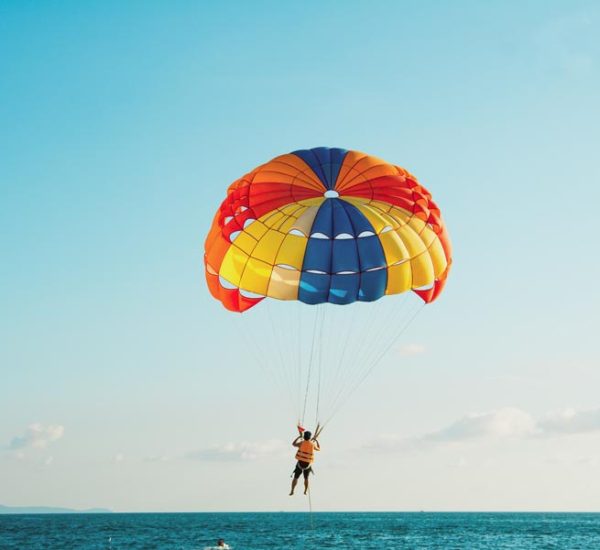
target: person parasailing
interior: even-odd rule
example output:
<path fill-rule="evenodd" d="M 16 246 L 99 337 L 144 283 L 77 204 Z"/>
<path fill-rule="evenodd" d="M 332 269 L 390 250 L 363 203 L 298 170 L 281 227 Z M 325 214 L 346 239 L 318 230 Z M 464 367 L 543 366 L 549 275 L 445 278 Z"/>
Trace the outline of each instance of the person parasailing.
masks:
<path fill-rule="evenodd" d="M 204 266 L 208 291 L 230 312 L 245 313 L 239 333 L 248 337 L 247 349 L 256 355 L 256 360 L 288 390 L 293 416 L 304 422 L 307 407 L 315 407 L 315 422 L 324 417 L 328 423 L 391 349 L 422 307 L 398 320 L 395 306 L 384 317 L 373 303 L 385 304 L 396 296 L 413 294 L 425 305 L 434 302 L 443 291 L 452 265 L 452 246 L 440 209 L 429 191 L 406 169 L 371 155 L 341 148 L 317 147 L 280 155 L 240 177 L 227 188 L 226 196 L 216 212 L 205 242 Z M 303 473 L 307 494 L 314 453 L 318 449 L 319 428 L 294 440 L 297 461 L 290 495 Z M 290 324 L 289 304 L 295 301 L 316 309 L 314 325 L 302 328 L 304 318 L 310 315 L 298 310 L 296 329 Z M 371 317 L 362 317 L 363 306 L 343 311 L 341 317 L 351 320 L 347 327 L 334 321 L 334 309 L 361 302 Z M 277 301 L 283 319 L 273 321 L 267 304 Z M 261 309 L 268 317 L 268 324 L 259 319 Z M 273 336 L 266 333 L 265 324 L 272 328 Z M 299 348 L 292 361 L 292 345 Z M 282 341 L 288 333 L 293 343 Z M 335 346 L 332 336 L 341 336 Z M 271 350 L 275 346 L 279 359 Z M 355 349 L 348 348 L 355 341 Z"/>
<path fill-rule="evenodd" d="M 310 431 L 305 431 L 301 426 L 297 426 L 300 433 L 291 444 L 298 449 L 295 456 L 297 462 L 293 474 L 293 478 L 289 495 L 293 497 L 295 488 L 301 475 L 304 477 L 304 495 L 308 495 L 309 485 L 309 477 L 310 473 L 314 473 L 312 469 L 312 464 L 314 461 L 314 453 L 321 450 L 319 442 L 317 438 L 321 431 L 320 425 L 316 427 L 315 438 Z"/>

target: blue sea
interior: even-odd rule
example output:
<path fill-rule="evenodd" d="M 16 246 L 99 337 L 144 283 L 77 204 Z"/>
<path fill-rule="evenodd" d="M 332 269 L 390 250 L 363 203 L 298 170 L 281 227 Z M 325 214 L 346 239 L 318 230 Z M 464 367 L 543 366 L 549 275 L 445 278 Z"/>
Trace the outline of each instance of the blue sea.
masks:
<path fill-rule="evenodd" d="M 95 550 L 148 549 L 203 549 L 214 547 L 218 538 L 223 538 L 230 547 L 236 550 L 291 549 L 445 549 L 521 549 L 600 549 L 600 514 L 581 513 L 420 513 L 199 513 L 147 514 L 94 514 L 0 515 L 0 550 L 73 549 Z"/>

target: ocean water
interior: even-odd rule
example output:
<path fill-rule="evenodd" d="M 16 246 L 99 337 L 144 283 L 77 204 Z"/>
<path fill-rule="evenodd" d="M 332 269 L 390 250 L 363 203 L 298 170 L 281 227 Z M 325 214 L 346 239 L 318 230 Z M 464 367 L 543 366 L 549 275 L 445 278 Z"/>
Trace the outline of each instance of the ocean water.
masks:
<path fill-rule="evenodd" d="M 235 550 L 266 549 L 445 549 L 517 549 L 521 550 L 536 549 L 600 549 L 600 514 L 575 513 L 274 513 L 176 513 L 172 514 L 89 514 L 11 515 L 0 516 L 0 550 L 75 549 L 95 550 L 148 549 L 201 549 L 214 546 L 220 536 Z"/>

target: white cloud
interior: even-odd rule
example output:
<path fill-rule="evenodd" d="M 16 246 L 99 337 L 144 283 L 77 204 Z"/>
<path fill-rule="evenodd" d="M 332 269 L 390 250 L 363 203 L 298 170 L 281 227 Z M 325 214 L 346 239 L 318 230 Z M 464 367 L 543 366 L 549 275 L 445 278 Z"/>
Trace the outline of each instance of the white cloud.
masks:
<path fill-rule="evenodd" d="M 576 434 L 600 431 L 600 408 L 588 410 L 578 411 L 572 409 L 568 409 L 555 413 L 550 414 L 540 420 L 539 423 L 540 430 L 547 435 Z"/>
<path fill-rule="evenodd" d="M 410 343 L 412 344 L 407 344 L 403 346 L 399 349 L 400 354 L 404 356 L 412 356 L 421 354 L 425 352 L 426 350 L 424 346 L 416 343 Z"/>
<path fill-rule="evenodd" d="M 578 411 L 571 409 L 549 414 L 539 419 L 518 408 L 508 407 L 492 411 L 469 414 L 440 429 L 417 437 L 405 438 L 396 435 L 384 434 L 367 445 L 368 449 L 384 451 L 414 450 L 437 445 L 462 443 L 479 439 L 544 438 L 589 433 L 600 432 L 600 408 Z"/>
<path fill-rule="evenodd" d="M 468 462 L 465 458 L 461 456 L 451 465 L 457 468 L 464 468 L 468 466 Z"/>
<path fill-rule="evenodd" d="M 166 455 L 151 455 L 144 458 L 143 461 L 152 463 L 157 462 L 167 462 L 171 460 L 171 457 L 170 457 Z"/>
<path fill-rule="evenodd" d="M 558 465 L 577 465 L 597 467 L 600 463 L 600 457 L 593 455 L 582 455 L 570 452 L 568 451 L 546 457 L 543 461 L 547 464 Z"/>
<path fill-rule="evenodd" d="M 29 426 L 23 435 L 14 437 L 8 445 L 8 450 L 17 450 L 29 448 L 45 448 L 51 443 L 63 437 L 64 433 L 64 426 L 60 425 L 49 425 L 45 426 L 39 423 L 34 423 Z"/>
<path fill-rule="evenodd" d="M 210 446 L 206 448 L 188 454 L 187 458 L 206 461 L 249 461 L 262 459 L 289 454 L 291 446 L 279 440 L 269 440 L 262 442 L 247 442 L 235 443 L 231 442 L 223 444 Z"/>
<path fill-rule="evenodd" d="M 533 434 L 536 429 L 535 419 L 527 413 L 517 408 L 504 408 L 499 410 L 483 413 L 476 413 L 470 414 L 442 429 L 425 435 L 421 439 L 425 441 L 436 442 L 452 442 L 484 437 L 504 438 L 509 437 L 521 437 Z"/>

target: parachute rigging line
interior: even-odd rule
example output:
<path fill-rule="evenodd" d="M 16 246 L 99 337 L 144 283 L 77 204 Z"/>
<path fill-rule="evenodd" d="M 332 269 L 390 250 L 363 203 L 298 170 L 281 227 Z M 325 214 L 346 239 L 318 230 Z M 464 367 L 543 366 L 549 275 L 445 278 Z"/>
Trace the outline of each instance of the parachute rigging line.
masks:
<path fill-rule="evenodd" d="M 304 402 L 301 420 L 302 425 L 304 425 L 309 393 L 310 384 L 313 361 L 317 336 L 318 326 L 318 322 L 320 309 L 321 308 L 317 307 L 315 313 L 315 318 L 313 330 L 313 335 L 310 354 L 307 370 L 307 376 L 305 393 L 304 398 Z"/>
<path fill-rule="evenodd" d="M 391 348 L 399 339 L 410 325 L 426 304 L 422 304 L 409 318 L 401 327 L 399 331 L 389 344 L 386 347 L 376 358 L 370 365 L 368 369 L 364 374 L 348 392 L 342 401 L 333 408 L 333 411 L 326 421 L 323 423 L 323 427 L 329 423 L 350 398 L 354 393 L 373 371 Z"/>
<path fill-rule="evenodd" d="M 265 309 L 268 319 L 272 334 L 273 340 L 272 340 L 275 344 L 281 367 L 282 368 L 278 369 L 282 371 L 285 382 L 290 398 L 290 402 L 294 408 L 300 407 L 298 402 L 294 390 L 294 386 L 292 378 L 291 379 L 290 369 L 287 365 L 285 358 L 285 353 L 281 347 L 282 343 L 278 335 L 275 323 L 273 319 L 271 308 L 271 304 L 267 301 Z M 293 405 L 294 401 L 296 406 Z"/>
<path fill-rule="evenodd" d="M 323 338 L 325 315 L 325 311 L 320 304 L 318 307 L 322 309 L 321 316 L 321 320 L 319 332 L 319 346 L 318 350 L 319 354 L 318 365 L 318 372 L 317 395 L 316 404 L 315 425 L 318 425 L 319 421 L 319 414 L 321 391 L 322 366 L 323 360 Z"/>
<path fill-rule="evenodd" d="M 269 366 L 269 362 L 263 359 L 265 357 L 269 357 L 269 355 L 264 353 L 257 339 L 252 340 L 244 327 L 237 332 L 241 334 L 246 343 L 245 349 L 249 350 L 255 361 L 258 365 L 267 375 L 273 379 L 282 392 L 286 392 L 291 395 L 289 388 L 283 383 L 283 379 L 280 373 L 279 377 L 277 374 L 279 370 Z M 289 406 L 293 401 L 288 401 Z M 243 315 L 239 315 L 240 319 L 241 319 Z"/>
<path fill-rule="evenodd" d="M 311 530 L 314 530 L 314 524 L 313 513 L 312 502 L 310 484 L 308 488 L 309 514 L 310 520 Z"/>

